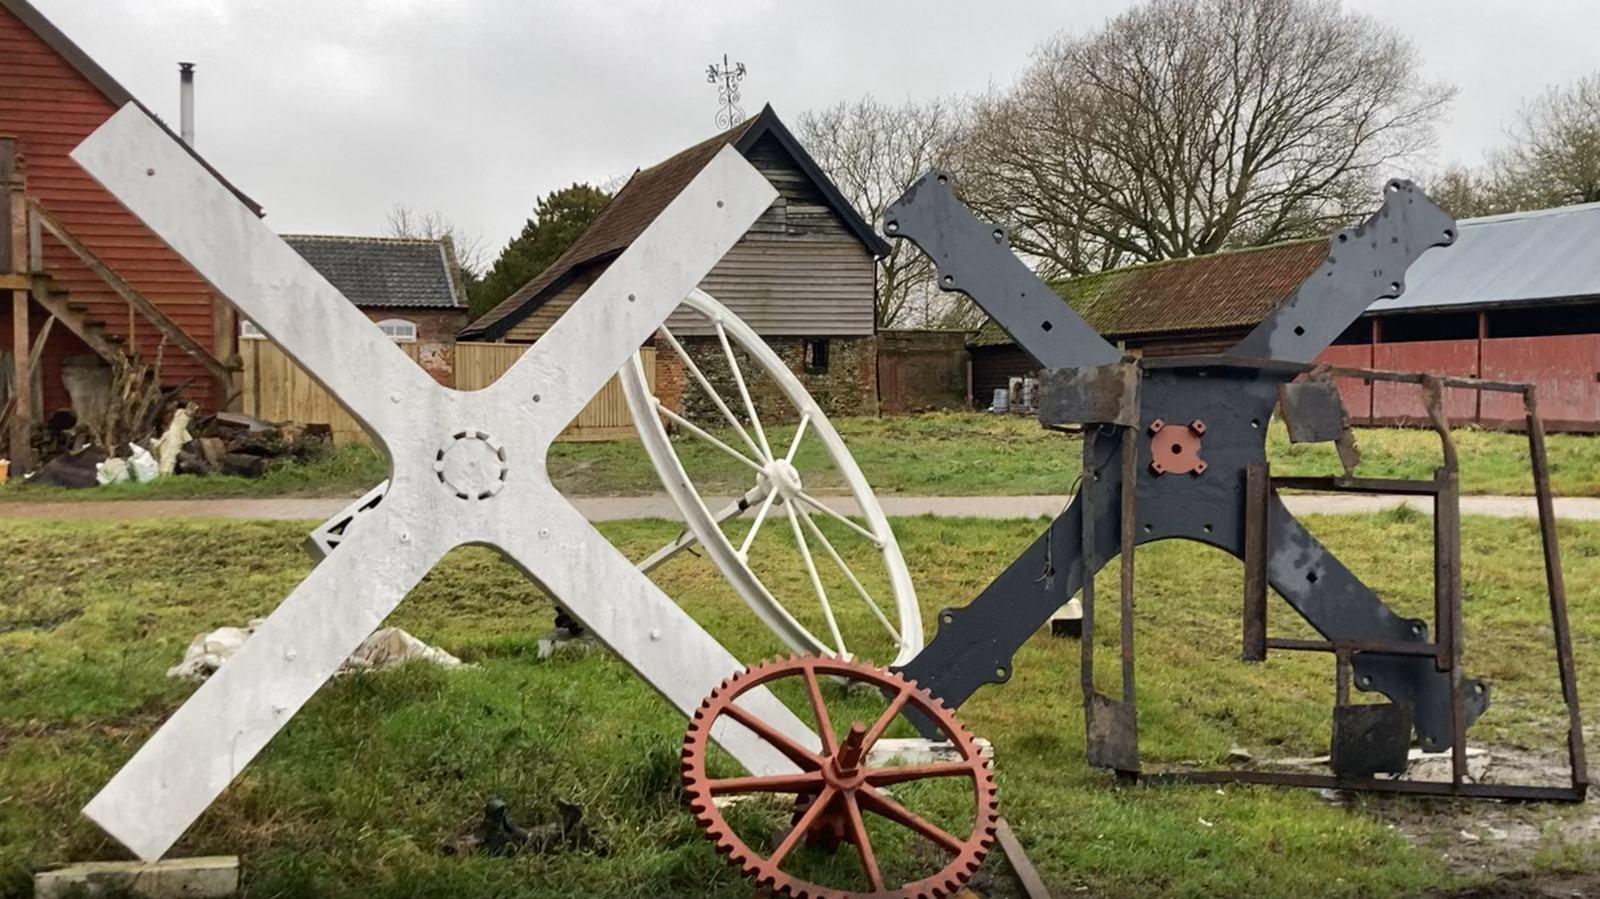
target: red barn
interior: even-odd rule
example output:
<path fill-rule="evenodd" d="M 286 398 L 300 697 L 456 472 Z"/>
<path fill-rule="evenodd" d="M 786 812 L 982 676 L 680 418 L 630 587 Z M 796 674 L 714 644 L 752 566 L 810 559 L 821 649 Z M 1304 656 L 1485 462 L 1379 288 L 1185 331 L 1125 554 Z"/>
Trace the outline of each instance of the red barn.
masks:
<path fill-rule="evenodd" d="M 1456 245 L 1429 250 L 1409 269 L 1403 295 L 1378 301 L 1317 360 L 1335 365 L 1475 377 L 1538 384 L 1542 414 L 1551 430 L 1600 433 L 1600 203 L 1460 220 Z M 1060 281 L 1051 286 L 1099 332 L 1139 355 L 1224 353 L 1282 303 L 1327 258 L 1328 240 L 1318 239 L 1132 267 Z M 1352 419 L 1360 424 L 1389 425 L 1427 424 L 1416 385 L 1368 383 L 1342 378 L 1341 389 Z M 983 403 L 1012 376 L 1036 373 L 1040 366 L 990 322 L 972 340 L 974 400 Z M 1447 394 L 1447 411 L 1455 423 L 1510 429 L 1525 423 L 1520 397 L 1454 389 Z"/>
<path fill-rule="evenodd" d="M 12 427 L 71 404 L 62 375 L 63 364 L 110 364 L 113 354 L 137 351 L 148 363 L 160 356 L 162 384 L 188 383 L 183 393 L 209 410 L 226 406 L 233 383 L 225 362 L 235 355 L 238 325 L 231 306 L 69 157 L 71 150 L 124 105 L 139 102 L 25 0 L 0 0 L 0 179 L 11 227 L 0 241 L 0 284 L 12 294 L 10 303 L 0 303 L 0 348 L 6 363 L 0 405 L 12 407 Z M 32 392 L 15 390 L 18 348 L 24 346 L 23 367 L 31 354 L 39 359 Z M 11 456 L 23 462 L 29 454 L 24 441 L 14 436 Z M 43 346 L 33 350 L 38 334 L 54 318 Z M 241 194 L 240 198 L 259 214 L 260 208 Z"/>

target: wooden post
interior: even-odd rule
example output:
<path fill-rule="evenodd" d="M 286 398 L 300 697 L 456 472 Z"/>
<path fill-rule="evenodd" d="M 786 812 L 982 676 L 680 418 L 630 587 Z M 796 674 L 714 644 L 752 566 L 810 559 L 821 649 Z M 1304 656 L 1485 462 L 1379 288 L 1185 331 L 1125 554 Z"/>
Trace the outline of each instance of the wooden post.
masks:
<path fill-rule="evenodd" d="M 29 363 L 31 347 L 29 321 L 29 297 L 26 291 L 12 290 L 13 342 L 14 367 L 13 388 L 14 403 L 10 431 L 10 477 L 19 477 L 24 473 L 32 470 L 32 448 L 31 443 L 33 427 L 32 392 L 32 376 Z"/>
<path fill-rule="evenodd" d="M 14 366 L 12 387 L 13 409 L 10 421 L 9 447 L 11 476 L 16 477 L 33 469 L 32 440 L 34 417 L 30 358 L 32 347 L 29 318 L 29 291 L 18 282 L 11 288 L 13 328 L 12 346 Z M 29 218 L 27 212 L 23 159 L 16 154 L 14 138 L 0 138 L 0 178 L 3 182 L 7 228 L 3 256 L 5 274 L 27 278 L 30 274 Z"/>

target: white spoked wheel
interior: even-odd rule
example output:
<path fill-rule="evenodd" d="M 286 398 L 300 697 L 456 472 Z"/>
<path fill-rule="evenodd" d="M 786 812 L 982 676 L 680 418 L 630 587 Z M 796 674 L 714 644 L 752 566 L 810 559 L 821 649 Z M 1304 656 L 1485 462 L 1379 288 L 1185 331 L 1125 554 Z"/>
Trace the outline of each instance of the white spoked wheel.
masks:
<path fill-rule="evenodd" d="M 893 665 L 908 663 L 924 646 L 921 618 L 912 582 L 896 539 L 871 488 L 826 415 L 781 358 L 750 327 L 710 295 L 696 289 L 683 304 L 704 320 L 717 339 L 706 351 L 719 354 L 736 396 L 723 397 L 677 337 L 662 328 L 668 346 L 659 351 L 676 353 L 686 369 L 685 399 L 697 390 L 721 416 L 716 428 L 730 435 L 726 441 L 661 403 L 652 393 L 638 357 L 621 372 L 624 390 L 639 436 L 667 491 L 685 517 L 689 530 L 639 565 L 648 571 L 697 541 L 744 601 L 795 652 L 851 657 L 852 652 L 833 605 L 837 599 L 865 603 L 871 617 L 846 616 L 853 620 L 875 620 L 881 631 L 866 637 L 870 646 L 881 647 L 884 633 L 892 643 Z M 670 420 L 690 439 L 700 440 L 744 464 L 754 485 L 735 501 L 713 510 L 691 480 L 662 419 Z M 810 589 L 775 589 L 752 566 L 753 550 L 762 534 L 784 527 L 803 563 Z M 776 387 L 788 405 L 786 420 L 798 422 L 789 440 L 769 443 L 773 414 L 765 429 L 748 386 L 757 375 Z M 804 467 L 837 482 L 840 494 L 820 498 L 807 489 Z M 736 347 L 759 371 L 742 371 Z M 802 441 L 816 441 L 823 452 L 801 452 Z M 747 527 L 734 523 L 753 510 Z M 763 405 L 774 401 L 764 392 Z"/>

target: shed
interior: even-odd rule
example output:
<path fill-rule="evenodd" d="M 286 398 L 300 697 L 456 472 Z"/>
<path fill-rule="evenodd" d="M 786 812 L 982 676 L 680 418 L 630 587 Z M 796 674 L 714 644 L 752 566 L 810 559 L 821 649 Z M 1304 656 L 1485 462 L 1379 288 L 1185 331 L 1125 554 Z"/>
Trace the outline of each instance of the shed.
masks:
<path fill-rule="evenodd" d="M 1409 270 L 1403 295 L 1377 302 L 1318 359 L 1332 364 L 1533 382 L 1541 387 L 1541 409 L 1549 428 L 1600 432 L 1600 203 L 1460 220 L 1456 244 L 1427 251 Z M 1321 238 L 1139 266 L 1059 281 L 1051 286 L 1097 330 L 1137 355 L 1223 352 L 1290 296 L 1296 287 L 1327 258 L 1328 241 Z M 1413 385 L 1342 383 L 1353 420 L 1369 424 L 1421 423 L 1424 411 Z M 981 400 L 989 383 L 1039 367 L 991 322 L 972 337 L 974 394 Z M 1516 428 L 1524 419 L 1518 398 L 1452 390 L 1447 406 L 1454 422 Z"/>
<path fill-rule="evenodd" d="M 725 145 L 735 147 L 777 188 L 780 196 L 700 285 L 753 327 L 789 365 L 828 414 L 872 414 L 877 408 L 875 293 L 875 260 L 889 251 L 887 245 L 854 210 L 768 105 L 756 117 L 636 173 L 558 260 L 460 333 L 461 341 L 534 343 Z M 712 329 L 682 308 L 665 323 L 695 358 L 720 352 Z M 685 373 L 672 350 L 657 352 L 657 390 L 664 403 L 693 417 L 706 410 L 682 407 Z M 771 398 L 759 381 L 751 386 L 758 405 L 781 413 L 782 404 L 766 405 Z"/>
<path fill-rule="evenodd" d="M 231 305 L 70 158 L 70 151 L 122 107 L 131 103 L 150 112 L 26 0 L 0 0 L 0 171 L 11 224 L 0 237 L 7 248 L 0 269 L 12 301 L 0 309 L 0 348 L 15 373 L 17 356 L 31 357 L 36 346 L 39 364 L 26 375 L 37 387 L 14 392 L 19 412 L 12 419 L 26 432 L 40 415 L 71 405 L 62 370 L 69 360 L 93 365 L 136 349 L 148 361 L 160 354 L 162 383 L 188 382 L 185 394 L 209 410 L 225 405 L 231 388 L 235 325 Z M 10 450 L 15 460 L 27 460 L 30 448 L 18 432 Z M 37 340 L 47 321 L 53 323 L 42 345 Z M 261 208 L 235 190 L 257 215 Z"/>

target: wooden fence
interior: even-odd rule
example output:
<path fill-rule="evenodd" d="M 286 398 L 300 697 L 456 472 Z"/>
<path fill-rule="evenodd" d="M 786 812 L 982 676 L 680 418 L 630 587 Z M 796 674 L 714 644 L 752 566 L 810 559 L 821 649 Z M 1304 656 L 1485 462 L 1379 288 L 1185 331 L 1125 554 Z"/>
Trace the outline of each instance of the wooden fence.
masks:
<path fill-rule="evenodd" d="M 262 339 L 240 340 L 242 411 L 268 421 L 330 424 L 336 443 L 368 441 L 366 431 L 312 378 L 271 341 Z M 628 440 L 636 435 L 619 378 L 613 377 L 558 439 L 573 441 Z M 456 347 L 455 370 L 456 388 L 465 391 L 481 389 L 496 381 L 526 350 L 528 345 L 475 343 L 459 343 Z M 655 376 L 655 349 L 647 346 L 640 351 L 648 381 L 653 391 Z M 416 360 L 417 344 L 401 344 L 406 353 Z"/>

